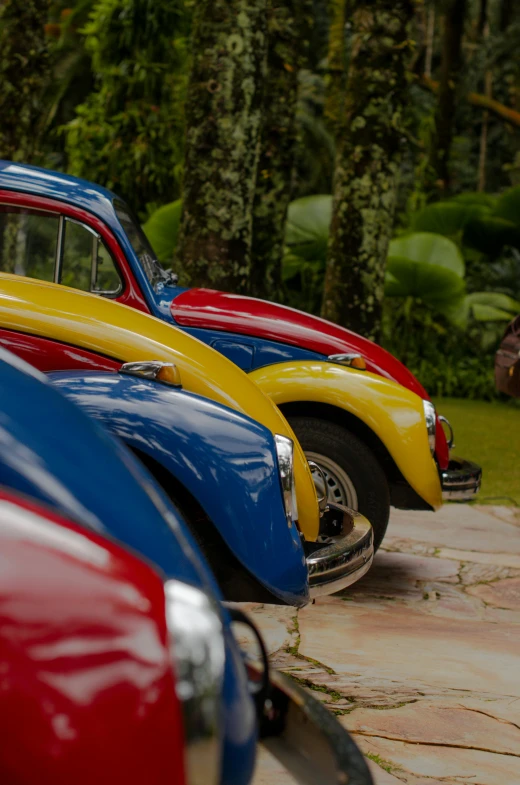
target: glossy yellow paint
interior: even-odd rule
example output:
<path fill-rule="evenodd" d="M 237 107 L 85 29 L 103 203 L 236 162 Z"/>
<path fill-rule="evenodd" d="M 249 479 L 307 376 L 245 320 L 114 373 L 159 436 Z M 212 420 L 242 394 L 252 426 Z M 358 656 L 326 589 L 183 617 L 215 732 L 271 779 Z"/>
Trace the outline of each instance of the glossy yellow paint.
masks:
<path fill-rule="evenodd" d="M 300 527 L 306 538 L 315 542 L 319 532 L 319 513 L 314 485 L 304 454 L 289 425 L 277 407 L 253 382 L 250 377 L 216 351 L 196 339 L 158 319 L 107 299 L 62 286 L 6 274 L 0 274 L 0 327 L 61 341 L 103 354 L 122 362 L 160 360 L 175 363 L 180 371 L 184 389 L 226 405 L 253 418 L 276 433 L 292 437 L 295 442 L 295 474 Z"/>
<path fill-rule="evenodd" d="M 364 422 L 382 441 L 410 486 L 433 508 L 438 508 L 442 502 L 442 493 L 438 472 L 429 447 L 422 400 L 414 393 L 394 382 L 374 374 L 324 362 L 302 361 L 277 364 L 256 370 L 249 375 L 265 393 L 278 405 L 291 402 L 314 402 L 331 405 L 351 413 Z"/>

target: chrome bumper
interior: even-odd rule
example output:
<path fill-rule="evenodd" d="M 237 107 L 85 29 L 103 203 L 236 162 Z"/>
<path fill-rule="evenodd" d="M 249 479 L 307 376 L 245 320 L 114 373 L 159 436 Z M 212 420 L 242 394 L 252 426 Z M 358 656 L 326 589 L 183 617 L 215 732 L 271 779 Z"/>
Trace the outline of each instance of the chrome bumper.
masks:
<path fill-rule="evenodd" d="M 364 758 L 351 737 L 335 717 L 317 700 L 287 677 L 277 672 L 271 672 L 268 707 L 260 724 L 260 741 L 270 751 L 291 774 L 296 782 L 303 785 L 373 785 L 373 781 Z"/>
<path fill-rule="evenodd" d="M 474 498 L 480 488 L 482 475 L 482 471 L 481 467 L 474 463 L 460 458 L 452 457 L 446 470 L 441 471 L 442 496 L 444 501 L 468 501 Z"/>
<path fill-rule="evenodd" d="M 304 543 L 309 576 L 310 593 L 311 597 L 334 593 L 352 584 L 362 577 L 370 568 L 374 555 L 372 526 L 364 516 L 345 507 L 329 503 L 323 515 L 319 543 Z"/>

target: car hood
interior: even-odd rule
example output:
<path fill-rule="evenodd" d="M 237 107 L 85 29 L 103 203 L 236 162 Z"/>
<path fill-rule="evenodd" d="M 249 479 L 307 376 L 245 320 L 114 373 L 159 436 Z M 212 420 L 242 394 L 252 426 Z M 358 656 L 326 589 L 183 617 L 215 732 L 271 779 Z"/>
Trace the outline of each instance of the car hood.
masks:
<path fill-rule="evenodd" d="M 425 399 L 429 399 L 427 392 L 409 370 L 387 351 L 371 341 L 347 329 L 315 316 L 281 305 L 254 298 L 208 289 L 194 288 L 183 291 L 171 302 L 171 313 L 176 323 L 182 326 L 204 328 L 238 333 L 285 343 L 326 355 L 341 353 L 359 353 L 365 358 L 368 370 L 399 383 Z"/>
<path fill-rule="evenodd" d="M 179 369 L 184 389 L 223 404 L 258 421 L 273 433 L 287 436 L 295 441 L 294 463 L 300 527 L 307 539 L 316 540 L 319 530 L 319 516 L 317 499 L 313 480 L 302 450 L 285 418 L 275 405 L 243 371 L 212 348 L 161 320 L 105 298 L 51 283 L 0 273 L 0 326 L 5 329 L 35 335 L 81 348 L 123 363 L 137 361 L 156 360 L 175 364 Z"/>

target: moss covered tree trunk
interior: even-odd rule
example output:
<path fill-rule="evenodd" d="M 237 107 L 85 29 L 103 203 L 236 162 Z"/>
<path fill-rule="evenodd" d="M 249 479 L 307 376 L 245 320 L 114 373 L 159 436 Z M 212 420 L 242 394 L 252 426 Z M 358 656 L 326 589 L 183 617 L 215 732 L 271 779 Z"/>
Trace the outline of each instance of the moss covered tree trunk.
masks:
<path fill-rule="evenodd" d="M 252 213 L 258 162 L 261 120 L 261 91 L 265 74 L 267 35 L 267 0 L 199 0 L 195 7 L 192 43 L 193 57 L 186 111 L 187 129 L 182 221 L 178 257 L 182 269 L 193 285 L 203 285 L 236 291 L 247 291 L 251 262 Z"/>
<path fill-rule="evenodd" d="M 358 0 L 350 17 L 351 27 L 350 61 L 348 69 L 345 97 L 344 128 L 337 154 L 334 187 L 333 213 L 329 245 L 322 311 L 324 317 L 377 340 L 380 334 L 386 255 L 392 232 L 403 137 L 403 117 L 407 96 L 406 62 L 409 56 L 408 29 L 412 16 L 412 6 L 410 0 Z"/>
<path fill-rule="evenodd" d="M 327 59 L 327 89 L 324 110 L 324 117 L 332 136 L 336 139 L 342 128 L 344 101 L 345 60 L 345 34 L 347 7 L 347 0 L 328 0 L 330 21 L 328 54 Z"/>
<path fill-rule="evenodd" d="M 450 171 L 449 162 L 453 133 L 457 86 L 460 80 L 462 65 L 462 40 L 467 7 L 467 0 L 445 0 L 444 13 L 443 40 L 437 109 L 435 118 L 436 130 L 432 152 L 432 167 L 437 179 L 436 184 L 441 193 L 447 191 L 450 186 Z"/>
<path fill-rule="evenodd" d="M 49 9 L 49 0 L 1 0 L 0 5 L 0 158 L 39 162 L 37 124 L 41 111 L 41 100 L 49 72 L 49 61 L 45 30 Z"/>
<path fill-rule="evenodd" d="M 263 93 L 261 143 L 253 211 L 251 293 L 260 297 L 276 297 L 281 288 L 281 269 L 286 215 L 291 196 L 291 180 L 297 138 L 296 119 L 296 109 L 298 89 L 298 74 L 306 59 L 310 27 L 312 23 L 312 0 L 269 0 L 268 17 L 268 41 L 267 76 Z"/>

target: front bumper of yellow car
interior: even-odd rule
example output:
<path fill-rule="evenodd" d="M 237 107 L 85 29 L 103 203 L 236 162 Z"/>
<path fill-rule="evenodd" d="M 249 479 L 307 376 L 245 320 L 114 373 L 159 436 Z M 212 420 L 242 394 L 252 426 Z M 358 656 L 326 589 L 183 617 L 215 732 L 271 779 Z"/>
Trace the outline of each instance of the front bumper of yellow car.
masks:
<path fill-rule="evenodd" d="M 369 570 L 374 557 L 373 533 L 371 524 L 363 515 L 340 505 L 329 503 L 322 515 L 319 542 L 305 542 L 304 547 L 309 575 L 310 594 L 312 598 L 337 592 L 349 586 L 358 580 Z"/>

